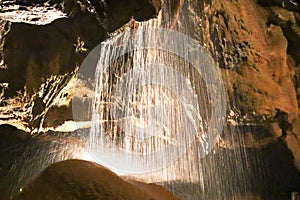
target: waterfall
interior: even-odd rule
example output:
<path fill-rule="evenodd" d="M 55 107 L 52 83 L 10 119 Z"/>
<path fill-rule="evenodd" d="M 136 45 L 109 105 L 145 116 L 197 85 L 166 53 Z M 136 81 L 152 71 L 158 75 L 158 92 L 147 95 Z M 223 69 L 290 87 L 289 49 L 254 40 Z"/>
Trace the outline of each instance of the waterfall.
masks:
<path fill-rule="evenodd" d="M 229 158 L 223 158 L 224 154 L 217 154 L 217 160 L 214 156 L 214 147 L 222 131 L 226 115 L 226 97 L 221 74 L 215 59 L 214 52 L 207 35 L 207 27 L 205 20 L 205 10 L 208 4 L 202 1 L 189 1 L 179 0 L 176 5 L 172 0 L 167 0 L 158 17 L 145 22 L 139 22 L 131 21 L 121 29 L 111 34 L 110 38 L 100 44 L 90 53 L 81 66 L 78 74 L 79 82 L 93 92 L 92 99 L 88 104 L 88 114 L 92 123 L 87 132 L 86 141 L 87 147 L 92 157 L 99 163 L 122 175 L 148 182 L 154 182 L 162 185 L 183 199 L 226 199 L 231 192 L 230 186 L 222 185 L 229 180 L 227 173 L 220 177 L 220 169 L 232 168 L 232 163 L 227 164 Z M 73 103 L 74 118 L 80 119 L 82 115 L 81 108 L 76 99 Z M 243 179 L 242 184 L 248 181 L 243 175 L 239 175 L 239 180 Z M 240 155 L 240 151 L 233 153 Z M 239 173 L 241 167 L 235 172 Z"/>

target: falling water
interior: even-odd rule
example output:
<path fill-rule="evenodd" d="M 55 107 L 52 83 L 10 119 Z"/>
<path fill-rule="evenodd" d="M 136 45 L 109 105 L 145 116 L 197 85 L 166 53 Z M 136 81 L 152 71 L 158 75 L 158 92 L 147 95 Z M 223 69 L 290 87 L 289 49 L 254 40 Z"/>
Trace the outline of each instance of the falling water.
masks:
<path fill-rule="evenodd" d="M 154 182 L 162 185 L 183 200 L 208 199 L 256 199 L 253 194 L 258 193 L 266 199 L 281 199 L 269 193 L 290 183 L 289 188 L 298 188 L 293 185 L 296 181 L 286 180 L 285 174 L 292 175 L 287 172 L 279 171 L 282 164 L 293 166 L 285 160 L 278 160 L 275 154 L 288 155 L 285 145 L 256 150 L 244 148 L 223 149 L 214 145 L 223 127 L 225 109 L 229 110 L 221 78 L 218 68 L 218 57 L 212 41 L 215 37 L 210 31 L 207 13 L 210 1 L 194 0 L 166 0 L 158 18 L 144 22 L 131 22 L 126 26 L 112 34 L 110 38 L 94 49 L 81 66 L 78 75 L 79 96 L 91 97 L 92 101 L 73 98 L 74 120 L 82 122 L 79 130 L 74 137 L 71 133 L 61 134 L 53 137 L 53 133 L 29 136 L 26 141 L 10 148 L 0 149 L 12 163 L 7 163 L 10 167 L 8 177 L 1 184 L 1 198 L 12 197 L 46 167 L 52 163 L 71 158 L 85 159 L 85 153 L 77 139 L 71 140 L 80 137 L 85 142 L 93 159 L 122 175 L 148 182 Z M 225 126 L 225 131 L 238 136 L 248 131 L 232 126 Z M 293 171 L 292 167 L 284 167 Z"/>
<path fill-rule="evenodd" d="M 223 127 L 226 108 L 226 97 L 221 76 L 217 66 L 208 50 L 199 45 L 201 38 L 190 38 L 191 34 L 197 35 L 189 30 L 189 18 L 183 9 L 190 9 L 191 5 L 186 1 L 180 0 L 173 6 L 171 0 L 163 3 L 164 7 L 157 18 L 144 22 L 136 22 L 132 21 L 120 31 L 112 34 L 111 38 L 97 46 L 83 64 L 79 72 L 82 82 L 90 82 L 95 93 L 89 108 L 92 123 L 87 142 L 88 149 L 96 161 L 108 167 L 118 173 L 131 176 L 135 178 L 158 183 L 164 185 L 185 199 L 193 199 L 200 198 L 205 189 L 204 172 L 199 160 L 210 154 Z M 181 191 L 184 184 L 195 185 L 189 188 L 197 192 Z M 91 76 L 91 71 L 96 73 Z M 204 2 L 200 3 L 204 8 Z M 175 185 L 181 183 L 180 187 Z M 200 19 L 197 23 L 202 23 Z M 90 68 L 94 65 L 95 69 Z"/>
<path fill-rule="evenodd" d="M 74 116 L 80 121 L 83 115 L 89 115 L 92 123 L 87 136 L 87 147 L 95 160 L 120 174 L 148 182 L 154 182 L 162 185 L 182 199 L 188 200 L 203 199 L 254 199 L 247 193 L 257 189 L 252 183 L 254 178 L 260 177 L 261 185 L 264 184 L 264 173 L 257 165 L 260 155 L 254 150 L 239 148 L 228 150 L 217 148 L 215 144 L 223 128 L 227 106 L 227 101 L 221 76 L 217 66 L 218 57 L 211 40 L 208 21 L 206 16 L 209 4 L 204 1 L 180 0 L 175 3 L 170 0 L 163 2 L 164 7 L 157 18 L 144 22 L 131 21 L 121 29 L 112 34 L 110 38 L 95 48 L 83 63 L 79 72 L 80 81 L 86 85 L 94 93 L 92 101 L 88 103 L 88 114 L 81 113 L 82 109 L 75 100 L 73 104 Z M 241 130 L 230 127 L 226 127 L 227 132 L 239 135 Z M 251 163 L 248 154 L 253 155 Z"/>
<path fill-rule="evenodd" d="M 224 90 L 220 81 L 220 76 L 214 67 L 212 59 L 202 49 L 198 50 L 195 44 L 185 47 L 182 42 L 188 43 L 189 38 L 179 32 L 169 31 L 164 29 L 148 28 L 141 27 L 136 30 L 130 31 L 123 34 L 115 40 L 110 40 L 101 46 L 101 51 L 96 71 L 96 95 L 91 112 L 94 125 L 91 130 L 90 137 L 90 148 L 97 151 L 98 158 L 101 154 L 103 163 L 109 163 L 117 168 L 122 162 L 129 163 L 126 171 L 134 173 L 151 171 L 164 167 L 182 155 L 197 137 L 201 145 L 201 154 L 206 155 L 211 149 L 214 138 L 220 130 L 225 113 L 224 105 L 219 100 L 224 98 Z M 113 64 L 115 58 L 133 49 L 128 58 L 121 58 Z M 123 46 L 118 45 L 119 41 L 131 41 Z M 187 62 L 175 55 L 177 53 L 190 62 Z M 132 157 L 139 157 L 137 161 L 132 162 Z M 199 65 L 199 67 L 193 68 L 193 65 Z M 204 64 L 198 63 L 199 59 Z M 203 79 L 197 78 L 203 75 Z M 205 93 L 206 89 L 209 95 Z M 207 132 L 212 134 L 203 134 Z M 208 109 L 209 105 L 212 109 Z"/>

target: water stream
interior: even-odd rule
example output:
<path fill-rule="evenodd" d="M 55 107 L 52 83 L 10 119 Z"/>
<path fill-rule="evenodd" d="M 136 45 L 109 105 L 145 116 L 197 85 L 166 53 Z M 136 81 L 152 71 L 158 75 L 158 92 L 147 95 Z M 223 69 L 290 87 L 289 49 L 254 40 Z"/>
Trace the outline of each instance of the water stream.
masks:
<path fill-rule="evenodd" d="M 111 34 L 109 38 L 92 50 L 79 68 L 72 106 L 74 119 L 78 125 L 77 131 L 64 133 L 47 131 L 47 134 L 41 133 L 25 137 L 26 133 L 11 127 L 2 129 L 8 133 L 22 136 L 12 148 L 1 148 L 9 172 L 0 185 L 0 197 L 9 198 L 16 195 L 46 167 L 55 162 L 72 158 L 93 160 L 109 168 L 121 176 L 162 185 L 183 200 L 251 199 L 288 199 L 291 192 L 299 188 L 300 173 L 293 167 L 293 158 L 285 143 L 280 141 L 263 148 L 243 148 L 243 134 L 252 131 L 245 126 L 227 126 L 227 112 L 232 110 L 226 102 L 228 102 L 218 63 L 218 55 L 213 43 L 215 35 L 211 31 L 214 25 L 209 23 L 208 15 L 210 0 L 164 0 L 162 10 L 157 18 L 144 22 L 131 21 L 125 26 Z M 217 144 L 222 130 L 235 138 L 240 146 L 231 148 L 224 148 Z M 230 120 L 237 121 L 237 116 L 232 115 Z M 81 142 L 85 144 L 88 154 L 84 149 Z"/>
<path fill-rule="evenodd" d="M 87 141 L 87 147 L 94 160 L 121 175 L 129 176 L 147 182 L 154 182 L 163 185 L 184 199 L 199 199 L 206 195 L 207 175 L 212 176 L 217 169 L 215 163 L 211 167 L 208 175 L 200 160 L 213 153 L 213 149 L 222 131 L 226 115 L 226 96 L 221 75 L 218 66 L 209 50 L 205 45 L 202 34 L 205 32 L 204 19 L 200 19 L 190 16 L 194 14 L 192 2 L 186 1 L 179 1 L 175 6 L 173 1 L 165 1 L 162 10 L 157 18 L 144 22 L 138 22 L 132 21 L 120 31 L 113 33 L 110 38 L 95 48 L 85 60 L 79 71 L 81 82 L 89 83 L 95 94 L 88 111 L 92 122 Z M 200 0 L 195 7 L 204 9 L 207 5 Z M 76 111 L 76 104 L 73 103 L 75 118 L 79 118 L 82 113 Z M 202 27 L 201 31 L 192 28 L 197 26 Z M 183 189 L 187 184 L 190 190 Z M 215 197 L 222 194 L 217 193 Z"/>

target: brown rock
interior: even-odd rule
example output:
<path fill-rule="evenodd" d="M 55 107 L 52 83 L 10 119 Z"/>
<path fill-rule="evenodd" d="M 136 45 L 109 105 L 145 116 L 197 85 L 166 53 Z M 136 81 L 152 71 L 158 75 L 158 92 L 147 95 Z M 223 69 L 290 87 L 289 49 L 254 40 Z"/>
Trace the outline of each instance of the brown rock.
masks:
<path fill-rule="evenodd" d="M 1 2 L 0 25 L 0 81 L 1 101 L 20 95 L 21 97 L 19 100 L 21 104 L 30 104 L 23 108 L 28 116 L 20 118 L 20 123 L 26 124 L 33 129 L 41 125 L 46 114 L 61 90 L 65 87 L 71 78 L 75 69 L 80 65 L 86 56 L 94 47 L 107 38 L 107 34 L 122 26 L 132 18 L 139 20 L 146 20 L 156 16 L 160 8 L 160 1 L 156 0 L 150 1 L 146 0 L 138 1 L 84 1 L 62 0 L 42 1 L 18 1 L 14 2 L 8 1 Z M 62 124 L 65 119 L 70 119 L 70 115 L 62 120 L 58 119 L 53 124 Z M 48 120 L 53 114 L 53 112 L 47 116 Z M 5 89 L 2 85 L 8 85 Z M 52 17 L 50 21 L 47 17 Z M 48 121 L 45 125 L 50 125 Z M 58 115 L 57 118 L 63 117 Z"/>
<path fill-rule="evenodd" d="M 291 122 L 298 116 L 298 108 L 296 98 L 296 94 L 292 79 L 293 71 L 288 67 L 287 60 L 287 48 L 288 44 L 281 27 L 273 24 L 268 24 L 269 12 L 250 0 L 237 2 L 233 1 L 215 1 L 211 7 L 215 12 L 213 18 L 213 26 L 218 25 L 218 38 L 217 49 L 220 49 L 221 61 L 221 67 L 224 68 L 223 73 L 223 77 L 229 93 L 230 103 L 232 107 L 236 106 L 244 116 L 246 113 L 251 116 L 253 122 L 260 116 L 264 115 L 266 120 L 274 119 L 278 110 L 288 114 L 288 121 Z"/>
<path fill-rule="evenodd" d="M 45 169 L 34 181 L 24 188 L 23 188 L 21 193 L 14 198 L 15 200 L 20 199 L 37 199 L 35 200 L 42 199 L 44 200 L 49 199 L 61 199 L 65 200 L 70 199 L 99 199 L 107 200 L 105 199 L 118 200 L 144 200 L 148 199 L 155 200 L 159 200 L 178 199 L 165 190 L 160 186 L 152 184 L 147 184 L 134 181 L 129 182 L 119 177 L 107 169 L 95 163 L 78 160 L 68 160 L 62 162 L 56 163 Z"/>
<path fill-rule="evenodd" d="M 275 142 L 281 137 L 282 137 L 282 130 L 277 123 L 273 123 L 268 126 L 264 125 L 239 125 L 235 126 L 229 125 L 225 127 L 220 139 L 219 143 L 218 141 L 218 146 L 223 148 L 232 149 L 240 147 L 251 148 L 262 148 L 266 146 L 270 143 L 274 143 Z"/>

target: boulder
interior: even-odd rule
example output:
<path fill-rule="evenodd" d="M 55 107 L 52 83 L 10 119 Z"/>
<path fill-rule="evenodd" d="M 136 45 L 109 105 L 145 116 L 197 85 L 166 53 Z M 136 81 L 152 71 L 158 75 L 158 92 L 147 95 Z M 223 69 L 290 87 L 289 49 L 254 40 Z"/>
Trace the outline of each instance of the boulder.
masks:
<path fill-rule="evenodd" d="M 44 200 L 51 199 L 93 199 L 106 200 L 110 199 L 117 200 L 176 200 L 177 198 L 160 186 L 132 181 L 127 181 L 119 177 L 109 170 L 95 163 L 81 160 L 66 160 L 66 161 L 55 163 L 47 168 L 32 182 L 24 188 L 22 188 L 20 194 L 13 198 L 15 200 L 24 200 L 39 199 Z"/>

